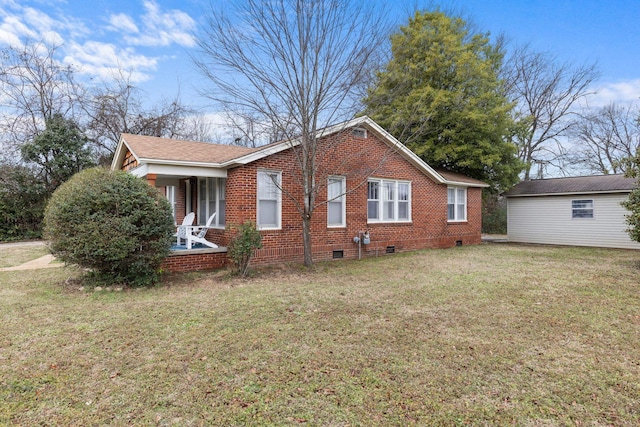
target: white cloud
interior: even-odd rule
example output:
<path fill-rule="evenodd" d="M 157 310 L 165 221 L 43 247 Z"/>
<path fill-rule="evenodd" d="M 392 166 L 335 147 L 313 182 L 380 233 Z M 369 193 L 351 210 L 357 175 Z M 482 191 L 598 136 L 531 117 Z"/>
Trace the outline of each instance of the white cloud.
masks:
<path fill-rule="evenodd" d="M 62 23 L 54 21 L 50 16 L 38 10 L 34 9 L 30 7 L 23 8 L 23 18 L 25 22 L 28 26 L 32 28 L 37 28 L 41 32 L 46 32 L 54 28 L 62 26 Z"/>
<path fill-rule="evenodd" d="M 129 33 L 139 33 L 139 30 L 132 18 L 125 14 L 118 14 L 116 15 L 112 15 L 109 20 L 110 25 L 112 25 L 108 28 L 117 31 L 123 31 Z"/>
<path fill-rule="evenodd" d="M 125 41 L 131 44 L 135 45 L 155 47 L 160 46 L 168 46 L 175 43 L 181 46 L 190 47 L 195 46 L 195 40 L 191 32 L 195 29 L 196 23 L 187 13 L 175 9 L 163 12 L 155 1 L 148 0 L 144 2 L 145 13 L 141 18 L 143 30 L 138 36 L 125 36 Z"/>
<path fill-rule="evenodd" d="M 41 38 L 46 44 L 54 46 L 59 46 L 63 44 L 64 43 L 64 39 L 58 32 L 54 31 L 46 31 L 41 34 Z"/>
<path fill-rule="evenodd" d="M 0 24 L 0 42 L 6 45 L 16 47 L 22 47 L 24 38 L 37 38 L 38 34 L 23 23 L 19 16 L 9 15 L 4 17 L 4 18 Z"/>
<path fill-rule="evenodd" d="M 69 47 L 68 52 L 63 61 L 67 65 L 72 65 L 78 67 L 82 73 L 88 74 L 103 79 L 111 79 L 120 69 L 131 73 L 131 78 L 132 82 L 140 82 L 145 81 L 151 78 L 150 72 L 156 71 L 158 59 L 145 56 L 137 52 L 132 48 L 119 48 L 112 44 L 93 41 L 88 41 L 82 44 L 73 43 Z"/>
<path fill-rule="evenodd" d="M 98 41 L 88 35 L 99 35 L 99 28 L 94 28 L 91 33 L 83 22 L 72 16 L 57 17 L 34 8 L 23 6 L 12 0 L 0 0 L 0 46 L 24 47 L 24 41 L 43 42 L 48 45 L 61 46 L 60 52 L 65 56 L 60 60 L 66 65 L 71 65 L 87 76 L 102 79 L 112 78 L 120 69 L 130 73 L 132 82 L 142 82 L 150 79 L 158 66 L 158 59 L 139 52 L 133 47 L 119 47 L 114 44 Z M 167 28 L 171 29 L 170 23 L 180 23 L 183 15 L 190 19 L 184 12 L 174 11 L 167 13 L 161 12 L 155 3 L 145 2 L 146 14 L 142 17 L 146 20 L 151 19 L 149 25 L 145 25 L 145 30 L 149 35 L 140 37 L 152 37 L 153 31 L 161 31 L 156 27 L 165 22 L 161 35 L 153 36 L 156 40 L 160 39 L 163 46 L 167 39 L 180 40 L 178 30 L 170 37 L 166 35 Z M 118 31 L 133 36 L 140 32 L 133 19 L 124 14 L 115 14 L 110 17 L 108 29 Z"/>
<path fill-rule="evenodd" d="M 622 104 L 633 103 L 640 100 L 640 79 L 634 79 L 636 80 L 631 80 L 608 83 L 605 83 L 593 89 L 598 92 L 590 96 L 588 100 L 588 105 L 591 107 L 600 107 L 605 106 L 611 103 Z"/>
<path fill-rule="evenodd" d="M 77 37 L 88 33 L 86 26 L 80 21 L 72 17 L 64 17 L 60 19 L 55 19 L 42 11 L 29 7 L 25 7 L 14 1 L 0 0 L 0 35 L 0 45 L 11 46 L 19 48 L 23 47 L 25 41 L 43 41 L 49 43 L 60 44 L 65 41 L 63 34 L 69 37 Z"/>

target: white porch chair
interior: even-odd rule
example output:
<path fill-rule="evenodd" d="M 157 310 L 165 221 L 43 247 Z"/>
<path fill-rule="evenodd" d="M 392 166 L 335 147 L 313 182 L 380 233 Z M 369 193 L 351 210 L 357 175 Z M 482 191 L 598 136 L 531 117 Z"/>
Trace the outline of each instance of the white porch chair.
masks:
<path fill-rule="evenodd" d="M 195 243 L 200 243 L 209 247 L 213 248 L 217 248 L 219 246 L 209 241 L 205 238 L 208 230 L 213 227 L 211 225 L 215 217 L 216 213 L 210 216 L 204 226 L 187 226 L 187 232 L 186 237 L 187 245 L 187 249 L 191 249 L 194 242 Z"/>
<path fill-rule="evenodd" d="M 180 246 L 181 244 L 181 239 L 187 239 L 187 234 L 190 230 L 186 227 L 192 226 L 195 219 L 195 212 L 191 212 L 185 216 L 181 225 L 180 224 L 177 228 L 176 234 L 174 234 L 174 237 L 177 237 L 177 245 Z"/>

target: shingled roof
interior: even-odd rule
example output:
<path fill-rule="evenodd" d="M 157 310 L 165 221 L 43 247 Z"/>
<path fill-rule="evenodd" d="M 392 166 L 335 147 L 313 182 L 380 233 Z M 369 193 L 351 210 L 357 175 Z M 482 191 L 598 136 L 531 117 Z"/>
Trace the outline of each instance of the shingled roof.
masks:
<path fill-rule="evenodd" d="M 229 145 L 225 145 L 201 142 L 180 140 L 148 136 L 129 134 L 122 134 L 122 138 L 138 158 L 150 160 L 163 160 L 204 163 L 222 163 L 251 153 L 259 149 Z"/>
<path fill-rule="evenodd" d="M 479 186 L 489 186 L 481 181 L 467 176 L 459 173 L 449 171 L 442 169 L 436 169 L 437 172 L 446 180 L 450 182 L 456 182 L 466 184 L 471 184 Z"/>
<path fill-rule="evenodd" d="M 577 177 L 557 178 L 525 181 L 519 183 L 503 194 L 508 197 L 535 196 L 550 195 L 573 194 L 609 193 L 622 192 L 629 192 L 637 186 L 636 180 L 632 178 L 628 178 L 621 174 L 614 174 L 610 175 L 588 176 Z"/>
<path fill-rule="evenodd" d="M 299 144 L 301 139 L 277 142 L 255 148 L 243 147 L 129 134 L 122 134 L 111 165 L 112 170 L 121 169 L 127 156 L 132 156 L 135 160 L 124 166 L 134 165 L 125 169 L 142 177 L 149 173 L 165 175 L 189 175 L 200 176 L 204 168 L 219 168 L 223 169 L 244 165 L 288 149 Z M 444 171 L 436 171 L 371 119 L 363 116 L 319 130 L 316 136 L 320 138 L 358 126 L 367 128 L 383 142 L 393 148 L 410 163 L 422 171 L 436 182 L 442 184 L 471 187 L 488 187 L 489 185 L 478 180 L 456 173 Z M 170 167 L 181 168 L 168 172 Z"/>

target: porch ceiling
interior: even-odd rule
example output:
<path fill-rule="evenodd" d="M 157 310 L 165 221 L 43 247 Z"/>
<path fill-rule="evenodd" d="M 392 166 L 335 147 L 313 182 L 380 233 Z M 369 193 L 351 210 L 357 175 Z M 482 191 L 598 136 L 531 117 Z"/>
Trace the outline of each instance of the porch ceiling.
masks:
<path fill-rule="evenodd" d="M 133 175 L 140 177 L 144 177 L 150 174 L 154 174 L 157 176 L 157 180 L 183 178 L 195 176 L 200 177 L 225 178 L 227 177 L 227 173 L 226 169 L 216 167 L 197 165 L 174 165 L 162 164 L 146 163 L 130 171 Z"/>

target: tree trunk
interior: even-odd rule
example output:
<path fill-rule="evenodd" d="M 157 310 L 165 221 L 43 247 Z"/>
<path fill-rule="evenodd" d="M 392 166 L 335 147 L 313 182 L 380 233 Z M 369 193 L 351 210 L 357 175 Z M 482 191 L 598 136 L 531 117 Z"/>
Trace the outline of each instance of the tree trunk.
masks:
<path fill-rule="evenodd" d="M 302 218 L 303 230 L 303 235 L 304 257 L 304 265 L 307 267 L 312 267 L 313 265 L 312 247 L 311 234 L 311 216 L 305 213 Z"/>

